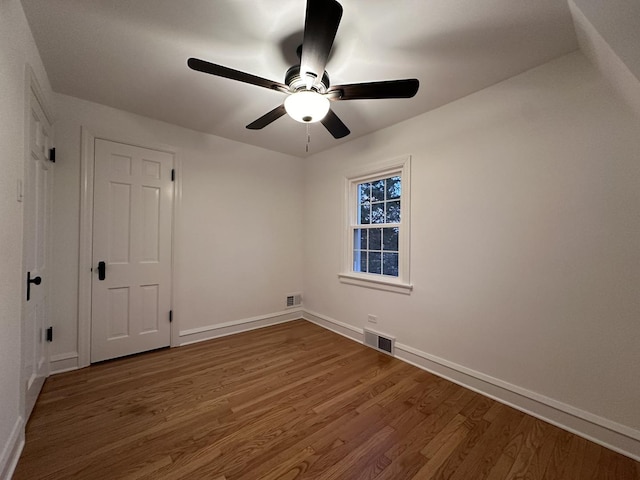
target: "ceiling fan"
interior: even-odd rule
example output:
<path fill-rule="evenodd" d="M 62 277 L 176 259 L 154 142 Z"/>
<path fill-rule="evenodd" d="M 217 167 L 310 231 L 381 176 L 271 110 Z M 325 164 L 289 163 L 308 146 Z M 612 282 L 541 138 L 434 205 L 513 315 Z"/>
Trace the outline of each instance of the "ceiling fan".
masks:
<path fill-rule="evenodd" d="M 419 80 L 413 79 L 393 80 L 340 85 L 331 85 L 325 68 L 343 12 L 342 6 L 335 0 L 307 0 L 303 44 L 297 49 L 301 64 L 293 66 L 286 72 L 284 84 L 195 58 L 188 58 L 188 66 L 194 70 L 282 92 L 288 96 L 282 104 L 245 127 L 254 130 L 263 128 L 287 113 L 295 120 L 304 123 L 321 122 L 335 139 L 349 135 L 350 130 L 330 108 L 330 101 L 365 99 L 411 98 L 418 92 Z"/>

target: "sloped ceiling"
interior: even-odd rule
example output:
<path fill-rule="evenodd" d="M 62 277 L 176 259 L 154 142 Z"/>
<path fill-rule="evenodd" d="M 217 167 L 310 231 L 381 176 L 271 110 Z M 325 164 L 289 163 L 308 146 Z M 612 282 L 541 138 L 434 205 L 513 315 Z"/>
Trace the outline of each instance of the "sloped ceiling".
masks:
<path fill-rule="evenodd" d="M 55 91 L 219 136 L 298 156 L 305 156 L 306 127 L 285 116 L 260 131 L 248 131 L 245 126 L 285 100 L 281 93 L 192 71 L 186 67 L 187 57 L 197 57 L 281 82 L 288 67 L 296 63 L 295 48 L 301 43 L 305 9 L 305 0 L 22 0 L 25 12 Z M 352 132 L 346 139 L 334 140 L 319 123 L 311 126 L 310 155 L 430 110 L 570 52 L 578 48 L 572 18 L 566 0 L 341 0 L 344 14 L 327 68 L 332 84 L 416 77 L 420 82 L 420 90 L 414 99 L 343 101 L 331 105 Z M 597 0 L 582 0 L 589 9 L 600 10 Z M 623 42 L 629 57 L 638 54 Z"/>
<path fill-rule="evenodd" d="M 640 3 L 636 0 L 614 0 L 603 9 L 600 3 L 589 0 L 567 0 L 574 20 L 575 29 L 580 48 L 585 55 L 607 80 L 631 110 L 640 116 Z M 579 1 L 583 5 L 584 11 L 577 5 Z M 589 17 L 584 13 L 588 12 Z"/>
<path fill-rule="evenodd" d="M 634 75 L 640 81 L 640 0 L 573 0 L 574 3 L 621 60 Z"/>

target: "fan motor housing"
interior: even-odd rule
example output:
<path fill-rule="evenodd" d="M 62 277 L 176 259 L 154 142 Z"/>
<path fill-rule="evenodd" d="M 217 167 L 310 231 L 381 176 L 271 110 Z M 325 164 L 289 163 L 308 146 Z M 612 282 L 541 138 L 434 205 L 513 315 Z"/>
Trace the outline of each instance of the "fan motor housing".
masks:
<path fill-rule="evenodd" d="M 293 92 L 306 89 L 306 82 L 300 75 L 300 65 L 295 65 L 288 69 L 285 75 L 285 83 L 289 88 Z M 328 90 L 330 83 L 329 76 L 325 70 L 321 82 L 318 84 L 313 86 L 312 89 L 317 92 L 323 94 Z"/>

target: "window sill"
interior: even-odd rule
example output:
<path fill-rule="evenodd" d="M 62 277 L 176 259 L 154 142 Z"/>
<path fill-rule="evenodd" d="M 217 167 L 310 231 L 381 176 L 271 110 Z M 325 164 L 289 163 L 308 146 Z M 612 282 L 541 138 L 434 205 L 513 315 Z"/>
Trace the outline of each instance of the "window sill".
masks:
<path fill-rule="evenodd" d="M 413 289 L 413 285 L 396 281 L 374 278 L 367 276 L 350 273 L 340 273 L 338 276 L 340 282 L 342 283 L 380 290 L 409 295 Z"/>

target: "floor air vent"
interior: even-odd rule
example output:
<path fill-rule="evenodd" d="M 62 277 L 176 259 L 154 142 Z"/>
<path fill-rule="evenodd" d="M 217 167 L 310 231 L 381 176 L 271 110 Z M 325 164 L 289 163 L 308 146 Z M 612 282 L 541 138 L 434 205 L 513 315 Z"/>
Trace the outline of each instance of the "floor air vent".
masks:
<path fill-rule="evenodd" d="M 301 305 L 301 301 L 302 295 L 299 293 L 294 293 L 296 294 L 291 294 L 287 295 L 286 300 L 286 306 L 287 308 L 296 307 Z"/>
<path fill-rule="evenodd" d="M 377 332 L 366 329 L 364 329 L 364 341 L 365 345 L 369 346 L 375 349 L 394 356 L 394 348 L 395 338 L 384 335 Z"/>

